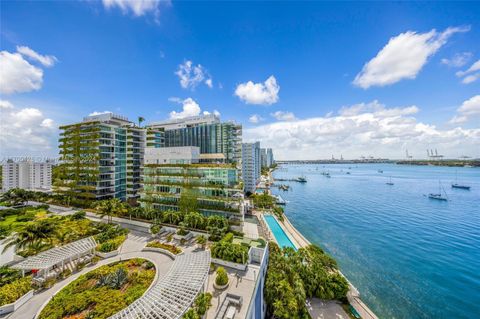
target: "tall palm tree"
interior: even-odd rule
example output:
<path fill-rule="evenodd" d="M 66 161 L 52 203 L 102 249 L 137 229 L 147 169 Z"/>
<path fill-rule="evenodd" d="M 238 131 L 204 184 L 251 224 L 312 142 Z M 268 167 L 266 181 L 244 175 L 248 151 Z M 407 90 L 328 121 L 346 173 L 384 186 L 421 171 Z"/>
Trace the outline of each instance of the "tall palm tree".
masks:
<path fill-rule="evenodd" d="M 111 223 L 113 215 L 121 215 L 127 212 L 128 212 L 128 210 L 124 203 L 118 199 L 117 198 L 113 198 L 113 199 L 104 200 L 99 203 L 96 207 L 97 211 L 101 219 L 105 216 L 107 216 L 108 223 Z"/>
<path fill-rule="evenodd" d="M 37 242 L 42 242 L 46 244 L 51 244 L 55 236 L 55 226 L 53 222 L 47 221 L 38 221 L 40 222 L 30 223 L 26 224 L 23 228 L 11 235 L 4 243 L 5 245 L 3 251 L 4 252 L 10 247 L 15 246 L 15 251 L 26 249 L 33 245 Z"/>

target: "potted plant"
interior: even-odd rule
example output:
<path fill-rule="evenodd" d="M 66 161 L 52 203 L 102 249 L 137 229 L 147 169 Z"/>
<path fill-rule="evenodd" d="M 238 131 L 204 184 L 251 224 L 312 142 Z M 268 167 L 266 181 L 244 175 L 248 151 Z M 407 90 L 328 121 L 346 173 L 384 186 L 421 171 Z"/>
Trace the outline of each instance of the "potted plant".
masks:
<path fill-rule="evenodd" d="M 214 284 L 214 288 L 219 290 L 223 290 L 227 288 L 229 283 L 227 271 L 222 267 L 218 267 Z"/>

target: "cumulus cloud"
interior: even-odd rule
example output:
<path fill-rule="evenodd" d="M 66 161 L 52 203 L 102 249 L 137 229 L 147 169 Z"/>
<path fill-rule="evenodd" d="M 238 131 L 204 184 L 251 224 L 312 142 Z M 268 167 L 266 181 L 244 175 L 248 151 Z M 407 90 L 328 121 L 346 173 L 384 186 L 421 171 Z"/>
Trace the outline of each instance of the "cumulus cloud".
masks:
<path fill-rule="evenodd" d="M 110 111 L 95 111 L 91 113 L 90 112 L 89 116 L 93 116 L 105 114 L 109 113 L 113 113 Z"/>
<path fill-rule="evenodd" d="M 249 117 L 249 122 L 255 124 L 256 124 L 264 120 L 261 116 L 257 114 L 254 114 Z"/>
<path fill-rule="evenodd" d="M 439 148 L 445 155 L 456 156 L 467 154 L 478 156 L 478 142 L 480 138 L 480 129 L 464 129 L 459 127 L 448 130 L 442 130 L 433 125 L 420 122 L 413 116 L 419 110 L 416 106 L 398 107 L 388 108 L 377 101 L 369 103 L 362 103 L 348 107 L 343 107 L 337 114 L 328 116 L 277 122 L 242 130 L 245 141 L 261 140 L 264 147 L 274 147 L 279 159 L 307 159 L 330 158 L 332 154 L 342 154 L 347 158 L 358 158 L 362 155 L 369 155 L 396 158 L 402 158 L 406 148 L 415 156 L 422 157 L 427 147 Z M 471 150 L 477 150 L 477 154 L 473 154 Z"/>
<path fill-rule="evenodd" d="M 2 154 L 7 155 L 26 155 L 25 152 L 32 154 L 36 152 L 43 152 L 53 150 L 56 144 L 57 134 L 57 129 L 53 120 L 45 117 L 41 110 L 31 107 L 18 108 L 7 100 L 0 100 L 0 112 L 1 116 L 0 129 L 0 145 L 2 150 Z"/>
<path fill-rule="evenodd" d="M 472 53 L 470 52 L 463 52 L 461 53 L 457 53 L 451 58 L 450 59 L 444 58 L 441 60 L 441 63 L 446 65 L 450 67 L 461 67 L 465 65 L 470 59 L 472 57 Z"/>
<path fill-rule="evenodd" d="M 274 118 L 280 121 L 291 121 L 296 120 L 296 118 L 294 114 L 291 112 L 277 111 L 271 114 Z"/>
<path fill-rule="evenodd" d="M 42 55 L 33 50 L 26 46 L 17 46 L 17 52 L 35 61 L 40 62 L 43 66 L 47 67 L 51 67 L 52 66 L 58 61 L 56 57 L 52 55 Z"/>
<path fill-rule="evenodd" d="M 56 56 L 48 55 L 42 55 L 25 46 L 17 46 L 17 52 L 13 53 L 6 51 L 0 51 L 0 93 L 5 94 L 9 94 L 25 92 L 29 92 L 34 90 L 38 90 L 42 87 L 43 81 L 43 69 L 33 65 L 26 60 L 25 57 L 33 61 L 38 62 L 44 66 L 49 67 L 53 66 L 57 60 Z"/>
<path fill-rule="evenodd" d="M 470 66 L 467 70 L 463 71 L 459 71 L 455 74 L 459 77 L 465 77 L 462 79 L 462 83 L 467 84 L 471 83 L 475 81 L 479 78 L 480 78 L 480 60 L 478 60 Z"/>
<path fill-rule="evenodd" d="M 426 33 L 419 33 L 412 31 L 408 31 L 391 38 L 387 44 L 382 48 L 374 58 L 365 64 L 362 70 L 354 79 L 353 84 L 359 87 L 366 89 L 373 86 L 383 86 L 390 85 L 405 79 L 414 79 L 428 61 L 428 58 L 435 54 L 448 40 L 454 33 L 470 31 L 470 27 L 449 27 L 443 32 L 438 32 L 434 29 Z"/>
<path fill-rule="evenodd" d="M 182 111 L 178 112 L 177 111 L 173 111 L 169 113 L 171 119 L 179 119 L 193 116 L 197 116 L 201 114 L 206 115 L 212 114 L 207 111 L 202 111 L 200 105 L 196 101 L 191 98 L 181 99 L 177 97 L 170 97 L 169 101 L 182 105 Z M 218 110 L 214 110 L 213 113 L 216 116 L 220 116 L 220 112 Z"/>
<path fill-rule="evenodd" d="M 12 53 L 5 51 L 0 51 L 0 93 L 5 94 L 9 94 L 33 91 L 41 88 L 43 81 L 43 70 L 31 64 L 23 58 L 21 54 L 17 53 Z"/>
<path fill-rule="evenodd" d="M 160 3 L 169 3 L 169 1 L 151 0 L 102 0 L 103 5 L 106 9 L 117 8 L 121 10 L 123 14 L 127 14 L 132 13 L 135 17 L 139 17 L 148 14 L 153 14 L 158 17 L 160 10 Z"/>
<path fill-rule="evenodd" d="M 480 95 L 477 95 L 463 102 L 461 106 L 457 110 L 457 115 L 453 117 L 450 121 L 450 123 L 455 124 L 464 123 L 471 120 L 476 119 L 480 120 Z"/>
<path fill-rule="evenodd" d="M 193 89 L 203 82 L 210 88 L 214 87 L 213 86 L 213 81 L 207 70 L 203 66 L 199 64 L 195 66 L 192 61 L 188 60 L 178 66 L 178 70 L 174 73 L 179 77 L 181 88 L 189 89 Z"/>
<path fill-rule="evenodd" d="M 272 75 L 263 83 L 255 83 L 251 81 L 246 82 L 238 85 L 235 91 L 235 95 L 239 97 L 243 101 L 248 104 L 254 104 L 269 105 L 273 104 L 277 102 L 279 98 L 278 94 L 281 87 L 277 83 L 276 78 Z"/>

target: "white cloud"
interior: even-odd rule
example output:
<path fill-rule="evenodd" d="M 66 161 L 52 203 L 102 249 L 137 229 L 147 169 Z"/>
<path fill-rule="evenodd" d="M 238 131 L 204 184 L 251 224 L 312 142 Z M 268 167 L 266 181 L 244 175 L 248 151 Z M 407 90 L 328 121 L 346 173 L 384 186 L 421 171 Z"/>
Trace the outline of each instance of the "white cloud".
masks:
<path fill-rule="evenodd" d="M 449 123 L 456 124 L 463 123 L 471 120 L 476 119 L 480 120 L 480 95 L 477 95 L 463 102 L 461 106 L 457 110 L 458 114 L 451 119 Z"/>
<path fill-rule="evenodd" d="M 280 121 L 292 121 L 296 120 L 296 118 L 294 114 L 291 112 L 277 111 L 273 113 L 270 115 Z"/>
<path fill-rule="evenodd" d="M 0 100 L 0 109 L 11 109 L 13 108 L 13 104 L 8 101 L 4 100 Z"/>
<path fill-rule="evenodd" d="M 238 85 L 235 91 L 235 95 L 248 104 L 257 104 L 270 105 L 276 103 L 280 97 L 278 95 L 280 88 L 274 76 L 272 75 L 263 83 L 254 83 L 250 81 Z"/>
<path fill-rule="evenodd" d="M 451 59 L 443 58 L 441 61 L 441 63 L 451 67 L 461 67 L 465 65 L 470 59 L 472 57 L 472 53 L 470 52 L 463 52 L 461 53 L 456 53 Z"/>
<path fill-rule="evenodd" d="M 175 102 L 182 104 L 182 110 L 183 111 L 179 112 L 174 111 L 170 112 L 170 118 L 174 119 L 178 119 L 192 116 L 196 116 L 200 115 L 201 111 L 201 109 L 198 103 L 191 98 L 188 98 L 184 100 L 177 101 Z"/>
<path fill-rule="evenodd" d="M 256 124 L 264 120 L 261 116 L 257 114 L 254 114 L 249 117 L 249 122 L 255 124 Z"/>
<path fill-rule="evenodd" d="M 17 52 L 35 61 L 40 62 L 43 66 L 47 67 L 51 67 L 52 66 L 58 61 L 56 57 L 52 55 L 42 55 L 33 50 L 26 46 L 17 46 Z"/>
<path fill-rule="evenodd" d="M 459 77 L 464 77 L 462 81 L 462 83 L 467 84 L 471 83 L 475 81 L 480 78 L 480 67 L 480 60 L 478 60 L 470 66 L 467 70 L 463 71 L 459 71 L 455 74 Z"/>
<path fill-rule="evenodd" d="M 479 156 L 478 143 L 480 136 L 480 129 L 463 129 L 459 127 L 448 130 L 442 130 L 433 125 L 420 122 L 413 116 L 419 109 L 415 106 L 388 108 L 376 101 L 343 108 L 335 115 L 288 121 L 276 122 L 242 130 L 245 141 L 251 141 L 260 140 L 265 147 L 274 147 L 279 159 L 307 159 L 330 158 L 332 154 L 343 154 L 344 158 L 358 158 L 363 155 L 383 156 L 393 158 L 403 158 L 406 149 L 415 156 L 424 157 L 426 147 L 438 148 L 447 156 L 458 156 L 464 154 L 475 156 Z"/>
<path fill-rule="evenodd" d="M 42 153 L 49 150 L 53 150 L 57 142 L 57 129 L 53 120 L 45 117 L 39 109 L 30 107 L 22 108 L 18 108 L 8 101 L 0 100 L 0 112 L 1 116 L 0 129 L 0 146 L 3 155 L 24 155 L 38 152 Z"/>
<path fill-rule="evenodd" d="M 195 66 L 192 61 L 188 60 L 178 66 L 178 70 L 174 73 L 180 78 L 180 84 L 182 88 L 189 89 L 193 89 L 201 83 L 205 83 L 209 88 L 213 88 L 213 82 L 211 77 L 208 72 L 203 66 L 199 64 Z"/>
<path fill-rule="evenodd" d="M 110 111 L 95 111 L 91 113 L 90 112 L 89 116 L 93 116 L 105 114 L 109 113 L 113 113 Z"/>
<path fill-rule="evenodd" d="M 193 116 L 197 116 L 201 114 L 206 115 L 210 115 L 211 113 L 207 111 L 202 111 L 200 105 L 196 101 L 191 98 L 181 99 L 177 97 L 171 97 L 167 100 L 182 105 L 182 111 L 178 112 L 177 111 L 173 111 L 169 113 L 171 119 L 179 119 Z M 220 117 L 220 112 L 216 108 L 213 112 L 214 115 Z"/>
<path fill-rule="evenodd" d="M 151 0 L 101 0 L 105 8 L 109 9 L 117 7 L 121 10 L 123 14 L 132 13 L 135 17 L 139 17 L 151 13 L 158 17 L 159 11 L 159 7 L 161 3 L 169 3 L 169 1 Z"/>
<path fill-rule="evenodd" d="M 429 57 L 433 55 L 446 43 L 450 36 L 456 33 L 469 31 L 470 27 L 451 27 L 440 33 L 434 29 L 426 33 L 419 33 L 412 31 L 408 31 L 390 39 L 388 43 L 382 48 L 374 58 L 364 65 L 363 69 L 354 79 L 353 84 L 362 88 L 366 89 L 373 86 L 384 86 L 393 84 L 403 79 L 414 79 L 427 62 Z"/>
<path fill-rule="evenodd" d="M 12 53 L 5 51 L 0 51 L 0 93 L 7 94 L 26 92 L 40 89 L 43 82 L 43 70 L 37 67 L 32 65 L 22 57 L 22 55 L 18 53 Z"/>

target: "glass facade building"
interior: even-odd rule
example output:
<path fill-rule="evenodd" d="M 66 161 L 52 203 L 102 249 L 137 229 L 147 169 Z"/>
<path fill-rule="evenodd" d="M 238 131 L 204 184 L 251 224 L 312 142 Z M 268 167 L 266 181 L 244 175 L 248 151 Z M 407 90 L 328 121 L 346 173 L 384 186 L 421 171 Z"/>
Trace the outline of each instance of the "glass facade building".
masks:
<path fill-rule="evenodd" d="M 231 165 L 225 164 L 217 164 L 213 165 L 203 164 L 175 165 L 176 164 L 166 165 L 149 164 L 144 166 L 144 185 L 141 195 L 140 201 L 142 206 L 155 208 L 161 211 L 170 210 L 179 210 L 178 203 L 183 191 L 188 190 L 196 199 L 198 211 L 206 216 L 213 215 L 219 215 L 234 219 L 241 219 L 242 213 L 241 200 L 240 202 L 242 189 L 239 184 L 239 180 L 236 168 Z"/>
<path fill-rule="evenodd" d="M 153 147 L 163 147 L 163 132 L 156 130 L 149 130 L 138 127 L 124 117 L 108 113 L 99 115 L 86 117 L 82 122 L 70 125 L 61 126 L 60 141 L 60 164 L 58 168 L 58 175 L 54 183 L 55 192 L 79 198 L 92 199 L 99 199 L 118 198 L 122 200 L 139 197 L 138 193 L 142 186 L 143 156 L 146 143 L 149 136 Z"/>
<path fill-rule="evenodd" d="M 241 156 L 241 145 L 242 129 L 241 125 L 231 122 L 227 122 L 221 123 L 218 117 L 212 115 L 202 116 L 156 123 L 152 123 L 150 127 L 163 129 L 165 136 L 165 147 L 198 146 L 201 154 L 223 154 L 224 162 L 231 163 L 239 163 Z"/>

